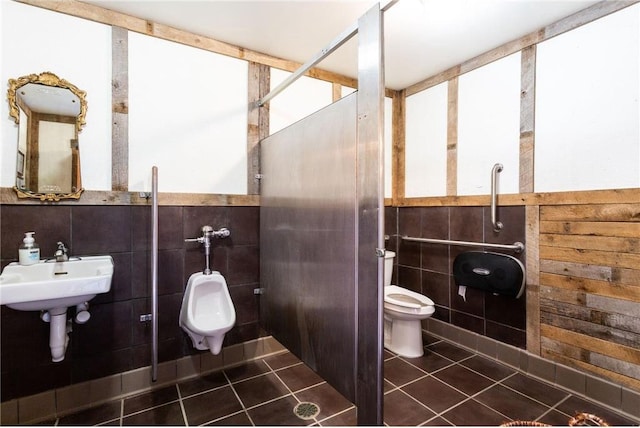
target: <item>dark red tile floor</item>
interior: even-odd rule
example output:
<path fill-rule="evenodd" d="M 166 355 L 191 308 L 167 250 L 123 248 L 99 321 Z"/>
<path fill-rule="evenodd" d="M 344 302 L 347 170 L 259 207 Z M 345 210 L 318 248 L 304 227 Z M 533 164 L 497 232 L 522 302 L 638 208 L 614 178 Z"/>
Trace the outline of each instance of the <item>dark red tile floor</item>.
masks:
<path fill-rule="evenodd" d="M 247 363 L 242 366 L 214 373 L 139 395 L 114 401 L 51 421 L 54 425 L 106 425 L 115 426 L 138 425 L 242 425 L 246 426 L 279 425 L 351 426 L 356 424 L 356 408 L 290 352 L 285 352 Z M 384 367 L 385 379 L 384 419 L 387 426 L 441 426 L 452 425 L 495 426 L 511 420 L 530 420 L 555 425 L 566 425 L 575 412 L 595 413 L 612 425 L 637 425 L 638 421 L 631 420 L 551 385 L 526 376 L 508 367 L 447 342 L 429 337 L 423 357 L 414 359 L 403 358 L 386 351 Z M 303 419 L 294 414 L 294 407 L 301 402 L 314 403 L 319 410 L 314 418 Z"/>

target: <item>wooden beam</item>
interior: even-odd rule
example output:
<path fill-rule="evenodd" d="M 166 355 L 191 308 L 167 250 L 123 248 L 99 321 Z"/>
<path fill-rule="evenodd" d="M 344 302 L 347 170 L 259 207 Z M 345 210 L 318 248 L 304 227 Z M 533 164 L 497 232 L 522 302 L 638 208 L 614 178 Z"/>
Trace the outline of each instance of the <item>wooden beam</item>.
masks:
<path fill-rule="evenodd" d="M 633 237 L 618 237 L 602 236 L 580 235 L 572 235 L 545 233 L 540 235 L 540 244 L 553 247 L 574 248 L 585 250 L 591 249 L 593 250 L 604 249 L 615 252 L 640 254 L 640 235 Z"/>
<path fill-rule="evenodd" d="M 159 205 L 166 206 L 260 206 L 260 199 L 259 195 L 242 195 L 191 193 L 159 193 Z M 150 205 L 150 200 L 140 196 L 140 192 L 100 191 L 85 190 L 79 200 L 62 200 L 55 203 L 58 205 Z M 16 193 L 13 188 L 1 187 L 0 192 L 0 204 L 7 205 L 47 205 L 51 203 L 35 199 L 18 199 Z"/>
<path fill-rule="evenodd" d="M 248 194 L 253 195 L 260 194 L 260 181 L 256 176 L 261 172 L 260 163 L 260 141 L 269 135 L 269 102 L 259 108 L 257 101 L 266 95 L 270 89 L 270 67 L 253 62 L 249 62 L 248 101 L 247 152 L 247 188 Z"/>
<path fill-rule="evenodd" d="M 532 45 L 522 50 L 521 63 L 521 96 L 520 119 L 520 142 L 519 165 L 519 193 L 530 193 L 534 191 L 534 160 L 535 138 L 535 79 L 536 57 L 536 46 Z"/>
<path fill-rule="evenodd" d="M 640 361 L 640 350 L 634 347 L 622 345 L 612 346 L 610 341 L 595 337 L 593 337 L 588 334 L 576 332 L 543 323 L 541 326 L 541 331 L 544 336 L 558 341 L 564 343 L 571 344 L 575 344 L 579 343 L 585 349 L 625 361 Z"/>
<path fill-rule="evenodd" d="M 332 102 L 336 102 L 342 98 L 342 85 L 337 83 L 332 83 Z"/>
<path fill-rule="evenodd" d="M 616 252 L 600 250 L 590 250 L 571 248 L 562 248 L 543 245 L 540 245 L 540 258 L 543 259 L 560 261 L 587 264 L 612 266 L 621 268 L 636 269 L 640 264 L 640 254 L 616 253 Z"/>
<path fill-rule="evenodd" d="M 112 157 L 111 161 L 112 169 L 112 191 L 128 191 L 128 163 L 129 159 L 128 142 L 128 31 L 120 27 L 112 27 Z"/>
<path fill-rule="evenodd" d="M 632 203 L 640 203 L 640 189 L 636 188 L 628 189 L 613 189 L 601 190 L 579 191 L 536 193 L 528 194 L 528 203 L 535 205 L 578 205 L 601 204 Z M 551 220 L 546 217 L 545 220 Z"/>
<path fill-rule="evenodd" d="M 214 39 L 175 28 L 99 7 L 95 5 L 74 0 L 16 0 L 22 3 L 31 5 L 104 24 L 121 27 L 132 31 L 198 48 L 219 54 L 262 64 L 292 72 L 298 69 L 303 63 L 278 58 L 254 51 L 219 41 Z M 352 78 L 332 72 L 313 67 L 305 75 L 326 81 L 339 83 L 353 88 L 357 88 L 357 79 Z"/>
<path fill-rule="evenodd" d="M 525 205 L 530 206 L 545 206 L 545 210 L 549 210 L 553 206 L 575 205 L 633 203 L 640 203 L 640 189 L 611 189 L 607 190 L 581 191 L 513 194 L 500 194 L 500 205 L 511 206 Z M 483 206 L 490 204 L 490 195 L 473 195 L 469 196 L 446 196 L 407 198 L 396 200 L 397 206 Z M 554 220 L 548 217 L 543 220 Z"/>
<path fill-rule="evenodd" d="M 458 134 L 458 78 L 455 77 L 448 81 L 448 99 L 447 122 L 447 169 L 446 188 L 447 196 L 452 196 L 457 195 L 457 156 Z"/>
<path fill-rule="evenodd" d="M 640 286 L 636 284 L 624 284 L 617 282 L 611 282 L 552 273 L 540 272 L 540 284 L 549 287 L 572 291 L 577 291 L 595 295 L 630 301 L 640 301 Z M 634 269 L 628 269 L 631 271 L 639 272 Z"/>
<path fill-rule="evenodd" d="M 536 44 L 623 9 L 636 3 L 640 0 L 631 0 L 629 1 L 602 1 L 572 15 L 549 25 L 539 30 L 530 33 L 520 38 L 507 43 L 444 71 L 434 76 L 429 77 L 406 88 L 407 96 L 411 95 L 468 72 Z"/>
<path fill-rule="evenodd" d="M 612 0 L 607 1 L 601 1 L 591 6 L 553 23 L 543 28 L 542 40 L 546 40 L 594 21 L 608 15 L 616 12 L 639 2 L 639 0 Z"/>
<path fill-rule="evenodd" d="M 619 237 L 636 238 L 640 237 L 640 222 L 633 222 L 579 221 L 543 221 L 541 224 L 541 233 L 576 235 L 602 236 Z"/>
<path fill-rule="evenodd" d="M 400 91 L 393 97 L 392 142 L 392 196 L 393 204 L 396 205 L 399 200 L 405 197 L 406 152 L 405 150 L 406 144 L 406 97 L 404 91 Z"/>
<path fill-rule="evenodd" d="M 590 205 L 549 206 L 542 207 L 541 212 L 542 218 L 547 221 L 562 220 L 566 221 L 570 220 L 587 221 L 628 222 L 640 222 L 640 203 L 635 203 L 625 204 L 621 203 L 603 204 L 598 204 L 594 203 Z"/>
<path fill-rule="evenodd" d="M 539 253 L 539 244 L 538 239 L 539 233 L 540 215 L 538 206 L 527 206 L 525 210 L 525 216 L 526 226 L 525 233 L 526 251 L 525 255 L 526 271 L 526 349 L 533 354 L 540 355 L 541 350 L 540 345 L 540 276 Z"/>

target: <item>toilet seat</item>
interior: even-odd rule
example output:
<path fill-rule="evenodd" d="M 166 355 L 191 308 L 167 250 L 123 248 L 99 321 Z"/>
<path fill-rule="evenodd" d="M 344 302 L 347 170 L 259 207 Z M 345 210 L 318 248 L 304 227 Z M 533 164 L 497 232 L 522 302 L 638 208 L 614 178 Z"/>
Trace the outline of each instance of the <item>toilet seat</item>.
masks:
<path fill-rule="evenodd" d="M 433 301 L 427 297 L 419 293 L 414 292 L 405 288 L 394 285 L 385 286 L 384 297 L 385 308 L 398 312 L 417 315 L 421 314 L 425 315 L 432 314 L 435 310 L 435 305 Z"/>

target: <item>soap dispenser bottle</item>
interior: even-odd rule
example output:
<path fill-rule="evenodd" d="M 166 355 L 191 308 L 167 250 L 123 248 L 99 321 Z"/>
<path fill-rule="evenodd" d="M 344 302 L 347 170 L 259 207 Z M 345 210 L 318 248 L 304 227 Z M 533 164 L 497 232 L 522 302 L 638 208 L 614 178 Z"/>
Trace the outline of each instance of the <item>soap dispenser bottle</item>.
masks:
<path fill-rule="evenodd" d="M 36 232 L 27 232 L 23 240 L 23 244 L 19 248 L 19 264 L 24 265 L 31 265 L 40 262 L 40 251 L 39 247 L 35 242 L 33 236 Z"/>

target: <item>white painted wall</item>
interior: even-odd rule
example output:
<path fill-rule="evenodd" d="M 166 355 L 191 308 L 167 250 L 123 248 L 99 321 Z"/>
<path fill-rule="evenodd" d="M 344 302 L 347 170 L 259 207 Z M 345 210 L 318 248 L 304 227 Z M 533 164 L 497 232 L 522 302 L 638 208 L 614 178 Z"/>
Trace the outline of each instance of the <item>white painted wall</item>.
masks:
<path fill-rule="evenodd" d="M 534 184 L 536 192 L 573 191 L 640 187 L 640 5 L 634 5 L 537 45 Z M 463 75 L 459 78 L 458 145 L 458 195 L 490 194 L 490 170 L 497 161 L 505 166 L 499 177 L 499 193 L 518 193 L 519 169 L 520 54 L 518 53 Z M 440 101 L 429 104 L 428 98 L 436 99 L 433 88 L 407 98 L 406 181 L 406 196 L 444 196 L 446 184 L 446 131 L 441 122 L 439 135 L 436 125 L 426 123 L 438 117 L 446 118 L 446 94 L 440 94 Z"/>
<path fill-rule="evenodd" d="M 413 95 L 407 98 L 405 108 L 406 115 L 405 144 L 405 197 L 442 196 L 446 195 L 447 163 L 447 113 L 448 83 L 445 82 Z"/>
<path fill-rule="evenodd" d="M 457 195 L 473 195 L 490 194 L 491 171 L 495 163 L 502 163 L 504 168 L 499 177 L 499 193 L 519 193 L 519 159 L 521 56 L 518 52 L 460 76 L 459 81 L 458 116 L 458 132 Z"/>
<path fill-rule="evenodd" d="M 638 103 L 640 92 L 640 5 L 636 5 L 542 43 L 537 48 L 535 142 L 535 192 L 586 190 L 640 187 L 640 111 Z"/>
<path fill-rule="evenodd" d="M 129 191 L 151 191 L 151 166 L 158 166 L 158 187 L 161 192 L 247 194 L 247 92 L 248 70 L 247 62 L 156 38 L 129 32 Z"/>
<path fill-rule="evenodd" d="M 273 134 L 324 107 L 332 103 L 332 83 L 304 76 L 301 77 L 270 101 L 270 134 Z M 273 68 L 272 67 L 270 80 L 271 84 L 271 90 L 275 89 L 278 85 L 293 73 Z"/>
<path fill-rule="evenodd" d="M 87 92 L 88 109 L 86 126 L 79 135 L 83 187 L 93 190 L 111 190 L 111 28 L 108 26 L 12 1 L 0 1 L 0 79 L 6 92 L 8 79 L 46 71 L 52 72 Z M 0 187 L 11 187 L 15 185 L 16 154 L 18 139 L 18 126 L 10 118 L 5 95 L 0 106 L 0 134 L 2 143 L 0 149 Z"/>
<path fill-rule="evenodd" d="M 164 192 L 247 194 L 246 130 L 248 62 L 135 33 L 129 32 L 129 191 L 150 191 L 151 166 L 159 166 L 159 189 Z M 10 78 L 50 70 L 88 92 L 87 125 L 79 135 L 83 186 L 90 190 L 111 190 L 111 28 L 107 26 L 15 2 L 0 2 L 2 64 L 0 78 L 6 81 Z M 332 86 L 329 82 L 303 77 L 271 102 L 271 131 L 275 132 L 332 102 Z M 14 185 L 18 127 L 8 120 L 2 122 L 2 141 L 0 168 L 0 185 L 10 187 Z M 386 195 L 391 198 L 391 114 L 386 117 L 387 165 Z M 271 81 L 273 88 L 290 74 L 273 69 Z M 8 105 L 2 102 L 2 114 L 8 118 Z M 390 111 L 391 103 L 389 99 L 384 107 Z"/>

